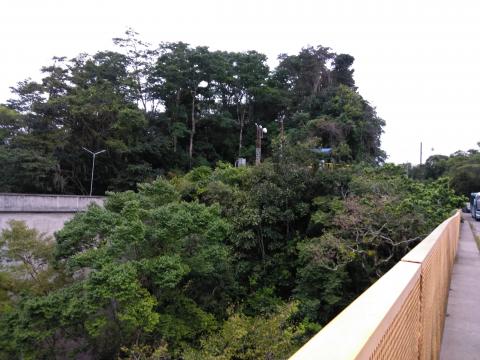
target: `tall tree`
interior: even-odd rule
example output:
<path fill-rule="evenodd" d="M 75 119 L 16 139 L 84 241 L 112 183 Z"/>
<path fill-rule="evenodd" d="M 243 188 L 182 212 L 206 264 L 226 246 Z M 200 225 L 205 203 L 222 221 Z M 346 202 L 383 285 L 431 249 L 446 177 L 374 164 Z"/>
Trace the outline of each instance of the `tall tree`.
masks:
<path fill-rule="evenodd" d="M 150 48 L 150 44 L 144 42 L 138 38 L 138 33 L 130 28 L 125 33 L 125 38 L 113 38 L 114 44 L 125 50 L 128 61 L 127 67 L 128 73 L 128 80 L 127 84 L 130 86 L 132 95 L 142 108 L 145 113 L 150 112 L 155 113 L 162 100 L 153 96 L 150 80 L 154 64 L 158 55 L 158 51 Z"/>
<path fill-rule="evenodd" d="M 175 152 L 177 148 L 177 138 L 179 134 L 183 133 L 182 127 L 177 125 L 177 120 L 180 114 L 189 122 L 189 140 L 188 147 L 189 167 L 191 167 L 193 162 L 193 157 L 194 139 L 197 125 L 199 109 L 197 100 L 201 101 L 207 97 L 208 89 L 208 84 L 210 76 L 209 71 L 209 57 L 210 53 L 206 47 L 190 48 L 187 43 L 170 43 L 162 44 L 160 48 L 160 56 L 157 61 L 153 76 L 155 80 L 157 93 L 166 99 L 165 105 L 170 115 L 171 130 L 173 139 L 173 148 Z"/>
<path fill-rule="evenodd" d="M 332 75 L 334 83 L 345 85 L 349 87 L 355 87 L 355 82 L 353 76 L 354 71 L 351 67 L 354 61 L 354 57 L 348 54 L 340 54 L 335 56 L 333 63 Z"/>

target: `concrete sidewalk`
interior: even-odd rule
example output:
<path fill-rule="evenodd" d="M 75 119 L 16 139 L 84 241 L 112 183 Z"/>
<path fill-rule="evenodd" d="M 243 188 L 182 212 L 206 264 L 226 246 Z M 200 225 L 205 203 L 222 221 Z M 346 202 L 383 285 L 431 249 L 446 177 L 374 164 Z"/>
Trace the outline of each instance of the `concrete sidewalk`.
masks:
<path fill-rule="evenodd" d="M 444 331 L 441 350 L 440 359 L 445 360 L 480 360 L 480 254 L 475 242 L 469 223 L 472 219 L 467 215 L 461 225 L 460 239 L 459 246 L 453 271 L 448 302 L 447 314 Z"/>

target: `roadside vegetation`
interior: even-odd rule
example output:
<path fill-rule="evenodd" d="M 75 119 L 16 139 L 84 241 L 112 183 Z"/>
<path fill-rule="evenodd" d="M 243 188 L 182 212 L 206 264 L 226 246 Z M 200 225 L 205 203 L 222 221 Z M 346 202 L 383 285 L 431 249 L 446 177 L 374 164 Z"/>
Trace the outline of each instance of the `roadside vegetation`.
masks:
<path fill-rule="evenodd" d="M 4 170 L 0 174 L 0 191 L 80 193 L 88 188 L 90 161 L 80 146 L 108 151 L 98 164 L 97 193 L 108 192 L 104 209 L 94 205 L 68 222 L 50 243 L 18 221 L 0 235 L 0 359 L 49 359 L 77 358 L 94 359 L 285 359 L 377 279 L 462 203 L 464 197 L 456 195 L 447 176 L 425 182 L 408 177 L 404 167 L 387 164 L 379 143 L 384 122 L 353 85 L 352 57 L 320 46 L 303 49 L 298 55 L 281 55 L 277 69 L 266 68 L 264 55 L 254 52 L 241 53 L 213 52 L 181 43 L 161 45 L 159 49 L 146 48 L 130 31 L 126 39 L 116 39 L 124 53 L 103 52 L 66 61 L 63 57 L 45 69 L 43 82 L 22 81 L 15 90 L 18 96 L 0 109 L 0 157 Z M 268 128 L 262 165 L 236 168 L 231 165 L 239 155 L 254 161 L 255 121 Z M 318 154 L 311 149 L 330 148 L 330 154 Z M 285 132 L 280 132 L 279 117 L 284 120 Z M 199 81 L 207 81 L 208 87 L 197 88 Z"/>
<path fill-rule="evenodd" d="M 449 156 L 441 155 L 434 155 L 428 158 L 424 164 L 412 167 L 407 164 L 407 170 L 412 178 L 422 181 L 434 181 L 442 177 L 446 177 L 450 179 L 450 184 L 457 193 L 469 197 L 470 193 L 480 191 L 480 142 L 478 142 L 479 148 L 466 151 L 457 151 Z"/>
<path fill-rule="evenodd" d="M 391 166 L 376 167 L 352 166 L 330 171 L 317 170 L 307 150 L 301 160 L 287 152 L 278 161 L 270 160 L 257 167 L 237 168 L 221 163 L 214 169 L 200 166 L 185 175 L 138 185 L 138 191 L 110 193 L 105 208 L 91 206 L 87 212 L 78 215 L 56 234 L 56 246 L 43 248 L 42 241 L 21 243 L 24 233 L 34 235 L 17 222 L 1 234 L 2 243 L 18 241 L 24 248 L 2 254 L 0 306 L 0 357 L 62 358 L 70 354 L 82 354 L 91 358 L 232 359 L 285 358 L 316 332 L 367 287 L 387 270 L 456 208 L 462 200 L 449 190 L 446 179 L 424 184 L 406 178 L 402 168 Z M 8 265 L 10 260 L 23 259 L 28 251 L 28 259 L 42 265 L 31 272 L 27 264 L 20 274 L 18 265 Z"/>

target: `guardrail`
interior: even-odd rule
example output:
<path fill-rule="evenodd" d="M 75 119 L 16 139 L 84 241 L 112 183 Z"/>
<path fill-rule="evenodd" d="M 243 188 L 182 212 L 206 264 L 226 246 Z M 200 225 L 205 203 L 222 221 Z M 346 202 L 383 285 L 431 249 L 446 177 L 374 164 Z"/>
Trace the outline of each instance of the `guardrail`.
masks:
<path fill-rule="evenodd" d="M 460 212 L 443 222 L 435 230 L 413 249 L 398 263 L 345 309 L 297 352 L 289 360 L 306 360 L 317 359 L 334 360 L 367 359 L 439 359 L 451 275 L 459 238 Z"/>

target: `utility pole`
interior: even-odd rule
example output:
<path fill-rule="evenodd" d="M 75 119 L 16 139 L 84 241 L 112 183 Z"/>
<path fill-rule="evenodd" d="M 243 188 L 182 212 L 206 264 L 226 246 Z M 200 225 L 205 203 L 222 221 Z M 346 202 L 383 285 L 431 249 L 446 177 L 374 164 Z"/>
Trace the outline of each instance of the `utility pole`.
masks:
<path fill-rule="evenodd" d="M 97 155 L 106 151 L 107 150 L 102 150 L 97 152 L 93 152 L 88 149 L 84 147 L 81 148 L 86 151 L 92 155 L 92 164 L 91 177 L 90 192 L 90 196 L 92 196 L 93 185 L 93 181 L 94 171 L 95 161 L 96 155 Z"/>
<path fill-rule="evenodd" d="M 190 170 L 192 168 L 193 156 L 193 145 L 194 137 L 196 130 L 195 108 L 195 104 L 197 93 L 198 88 L 205 88 L 208 86 L 208 82 L 201 80 L 195 87 L 191 92 L 192 97 L 191 112 L 191 128 L 190 135 L 189 150 L 188 148 L 189 154 L 189 166 Z"/>
<path fill-rule="evenodd" d="M 267 129 L 256 123 L 255 122 L 256 130 L 256 159 L 255 164 L 258 165 L 261 163 L 261 141 L 263 137 L 263 135 L 267 133 Z"/>
<path fill-rule="evenodd" d="M 420 144 L 420 165 L 422 165 L 423 149 L 422 150 L 423 145 L 421 141 Z"/>

